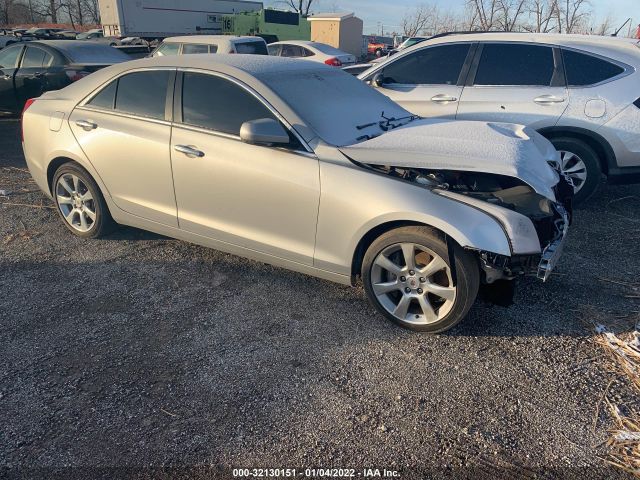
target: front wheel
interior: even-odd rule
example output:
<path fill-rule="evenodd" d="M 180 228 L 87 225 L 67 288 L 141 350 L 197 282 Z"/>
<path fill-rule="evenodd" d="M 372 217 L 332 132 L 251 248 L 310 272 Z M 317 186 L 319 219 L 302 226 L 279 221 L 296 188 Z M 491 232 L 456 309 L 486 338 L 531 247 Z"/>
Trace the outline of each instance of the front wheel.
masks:
<path fill-rule="evenodd" d="M 372 243 L 365 255 L 362 268 L 362 277 L 366 293 L 370 301 L 382 314 L 402 327 L 422 332 L 437 333 L 450 329 L 464 318 L 475 301 L 479 287 L 479 267 L 475 258 L 456 244 L 451 246 L 455 260 L 455 276 L 452 270 L 448 246 L 440 234 L 427 227 L 416 226 L 396 229 L 384 234 Z"/>

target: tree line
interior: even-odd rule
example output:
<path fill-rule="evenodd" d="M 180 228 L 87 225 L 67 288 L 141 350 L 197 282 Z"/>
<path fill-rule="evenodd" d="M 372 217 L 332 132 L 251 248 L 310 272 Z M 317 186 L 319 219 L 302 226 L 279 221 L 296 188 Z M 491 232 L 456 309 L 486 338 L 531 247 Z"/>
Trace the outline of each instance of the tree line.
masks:
<path fill-rule="evenodd" d="M 402 22 L 402 33 L 407 36 L 432 35 L 449 31 L 492 31 L 554 33 L 588 33 L 606 35 L 614 32 L 616 27 L 611 16 L 596 21 L 589 0 L 466 0 L 463 13 L 444 10 L 433 4 L 423 4 L 406 13 Z"/>
<path fill-rule="evenodd" d="M 43 23 L 62 24 L 71 24 L 73 28 L 84 25 L 95 25 L 100 23 L 98 0 L 0 0 L 0 25 L 33 24 Z"/>

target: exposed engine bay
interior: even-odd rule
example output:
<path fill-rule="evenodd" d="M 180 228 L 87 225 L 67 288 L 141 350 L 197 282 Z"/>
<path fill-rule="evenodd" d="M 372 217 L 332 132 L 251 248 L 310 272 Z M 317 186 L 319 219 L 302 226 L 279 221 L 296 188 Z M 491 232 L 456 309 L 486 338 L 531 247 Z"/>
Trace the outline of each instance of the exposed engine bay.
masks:
<path fill-rule="evenodd" d="M 560 174 L 560 180 L 554 189 L 557 203 L 539 194 L 527 184 L 517 178 L 498 174 L 452 170 L 435 170 L 388 166 L 368 165 L 367 167 L 388 175 L 438 191 L 446 191 L 466 196 L 520 213 L 531 220 L 536 230 L 542 251 L 542 254 L 507 257 L 488 252 L 478 252 L 483 272 L 483 280 L 485 295 L 491 303 L 508 304 L 513 293 L 511 280 L 520 275 L 527 274 L 535 274 L 545 281 L 549 274 L 539 269 L 545 264 L 545 257 L 555 256 L 555 248 L 560 244 L 571 217 L 571 201 L 574 189 L 564 175 Z"/>
<path fill-rule="evenodd" d="M 555 212 L 552 202 L 536 192 L 525 183 L 515 178 L 497 174 L 451 170 L 430 170 L 388 166 L 379 166 L 372 165 L 368 167 L 398 178 L 431 188 L 445 190 L 466 195 L 506 208 L 516 211 L 530 218 L 535 221 L 554 216 Z M 572 192 L 568 191 L 558 195 L 558 200 L 566 206 L 569 201 Z"/>

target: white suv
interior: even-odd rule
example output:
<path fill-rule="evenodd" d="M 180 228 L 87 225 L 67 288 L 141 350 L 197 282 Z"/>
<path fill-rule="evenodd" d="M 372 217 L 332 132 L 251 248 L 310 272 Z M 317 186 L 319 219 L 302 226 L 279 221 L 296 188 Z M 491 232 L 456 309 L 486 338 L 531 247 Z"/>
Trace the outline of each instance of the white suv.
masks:
<path fill-rule="evenodd" d="M 244 36 L 244 37 L 224 35 L 190 35 L 165 38 L 155 51 L 151 55 L 155 57 L 171 55 L 198 54 L 218 53 L 231 54 L 249 54 L 268 55 L 267 44 L 263 38 L 255 36 Z"/>
<path fill-rule="evenodd" d="M 640 74 L 636 71 L 640 66 L 640 45 L 628 39 L 592 36 L 508 33 L 479 33 L 443 36 L 422 42 L 363 72 L 359 77 L 412 112 L 422 116 L 516 123 L 533 127 L 550 140 L 561 154 L 564 169 L 573 179 L 576 204 L 584 201 L 596 191 L 604 174 L 611 183 L 640 182 Z"/>

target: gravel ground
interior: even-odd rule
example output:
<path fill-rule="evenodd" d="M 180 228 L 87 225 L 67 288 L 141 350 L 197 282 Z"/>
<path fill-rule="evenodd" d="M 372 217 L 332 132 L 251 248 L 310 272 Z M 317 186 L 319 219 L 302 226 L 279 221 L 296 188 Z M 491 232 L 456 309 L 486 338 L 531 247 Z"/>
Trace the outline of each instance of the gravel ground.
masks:
<path fill-rule="evenodd" d="M 83 241 L 68 233 L 45 198 L 30 181 L 20 149 L 18 122 L 0 119 L 0 188 L 17 191 L 0 202 L 0 352 L 3 362 L 0 385 L 0 470 L 5 476 L 78 478 L 161 477 L 227 478 L 235 467 L 297 468 L 342 467 L 399 470 L 403 478 L 442 477 L 524 478 L 535 477 L 626 478 L 602 461 L 609 420 L 598 404 L 612 376 L 594 339 L 592 322 L 605 323 L 639 310 L 638 300 L 627 298 L 640 274 L 640 186 L 610 187 L 578 213 L 559 271 L 546 285 L 531 278 L 520 282 L 515 305 L 508 309 L 477 304 L 467 320 L 445 335 L 429 336 L 407 332 L 386 321 L 369 306 L 362 290 L 349 288 L 126 227 L 103 240 Z M 637 409 L 640 405 L 623 384 L 614 379 L 608 397 Z"/>

